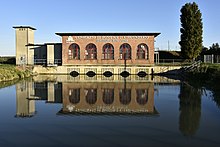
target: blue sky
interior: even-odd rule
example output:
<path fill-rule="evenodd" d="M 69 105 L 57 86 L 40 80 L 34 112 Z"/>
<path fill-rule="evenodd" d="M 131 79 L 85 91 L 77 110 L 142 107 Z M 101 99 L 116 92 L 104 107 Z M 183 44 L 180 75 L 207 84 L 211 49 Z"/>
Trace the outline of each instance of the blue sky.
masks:
<path fill-rule="evenodd" d="M 160 49 L 167 50 L 169 40 L 170 49 L 177 50 L 179 49 L 180 27 L 180 10 L 183 5 L 188 2 L 194 2 L 191 0 L 30 0 L 2 0 L 0 4 L 0 55 L 15 55 L 15 32 L 12 26 L 28 25 L 36 28 L 35 37 L 35 43 L 56 42 L 61 42 L 61 38 L 54 33 L 59 32 L 159 32 L 162 34 L 156 38 L 155 47 L 159 47 Z M 220 43 L 220 30 L 219 26 L 220 22 L 220 0 L 194 0 L 198 5 L 202 13 L 203 23 L 203 42 L 204 46 L 208 47 L 212 45 L 212 43 Z"/>

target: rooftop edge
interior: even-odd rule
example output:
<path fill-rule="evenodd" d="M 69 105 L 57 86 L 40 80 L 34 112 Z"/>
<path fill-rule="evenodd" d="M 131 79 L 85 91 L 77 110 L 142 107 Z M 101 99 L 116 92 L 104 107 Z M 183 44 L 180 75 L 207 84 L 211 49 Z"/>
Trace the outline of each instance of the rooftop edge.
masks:
<path fill-rule="evenodd" d="M 34 30 L 36 30 L 36 28 L 29 26 L 13 26 L 14 29 L 21 28 L 28 28 Z"/>
<path fill-rule="evenodd" d="M 156 37 L 162 33 L 55 33 L 56 35 L 63 36 L 152 36 Z"/>

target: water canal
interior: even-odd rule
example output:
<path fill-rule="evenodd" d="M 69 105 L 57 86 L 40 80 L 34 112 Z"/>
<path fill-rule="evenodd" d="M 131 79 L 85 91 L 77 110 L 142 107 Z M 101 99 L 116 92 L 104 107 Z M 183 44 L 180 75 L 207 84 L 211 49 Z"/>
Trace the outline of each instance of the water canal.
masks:
<path fill-rule="evenodd" d="M 84 77 L 73 78 L 68 76 L 39 76 L 32 79 L 23 80 L 14 85 L 0 89 L 0 147 L 21 146 L 66 146 L 165 146 L 209 146 L 216 147 L 220 145 L 219 134 L 220 136 L 220 106 L 211 98 L 212 94 L 208 89 L 199 90 L 187 84 L 182 83 L 177 80 L 164 79 L 160 77 L 149 77 L 141 79 L 137 78 L 115 79 L 111 80 L 103 78 L 102 80 L 91 79 Z"/>

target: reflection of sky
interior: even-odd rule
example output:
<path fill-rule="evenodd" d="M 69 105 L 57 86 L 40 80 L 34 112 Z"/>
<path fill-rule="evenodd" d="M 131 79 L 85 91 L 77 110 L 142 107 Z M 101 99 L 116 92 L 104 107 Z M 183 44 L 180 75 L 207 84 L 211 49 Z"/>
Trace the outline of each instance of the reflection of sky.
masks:
<path fill-rule="evenodd" d="M 3 88 L 0 89 L 0 118 L 1 116 L 0 121 L 0 125 L 1 123 L 1 122 L 5 122 L 9 119 L 13 118 L 14 115 L 16 111 L 15 103 L 16 103 L 15 99 L 16 95 L 15 85 L 12 86 Z M 0 130 L 1 132 L 1 128 Z"/>
<path fill-rule="evenodd" d="M 0 136 L 0 146 L 10 146 L 19 145 L 24 146 L 37 144 L 39 146 L 83 146 L 98 146 L 96 145 L 117 146 L 119 145 L 124 146 L 147 146 L 145 145 L 153 146 L 196 146 L 202 144 L 205 146 L 217 146 L 220 144 L 219 137 L 220 112 L 212 100 L 205 96 L 202 97 L 201 116 L 200 125 L 198 130 L 194 136 L 190 138 L 187 138 L 182 135 L 179 130 L 179 100 L 178 96 L 180 91 L 179 85 L 164 86 L 162 85 L 156 85 L 153 87 L 160 92 L 155 92 L 155 106 L 160 114 L 159 116 L 108 116 L 104 115 L 94 116 L 82 116 L 78 115 L 72 116 L 59 116 L 55 114 L 62 108 L 62 104 L 55 104 L 45 103 L 45 101 L 36 101 L 37 114 L 33 117 L 25 119 L 14 117 L 16 110 L 15 85 L 7 88 L 0 89 L 0 130 L 2 134 Z"/>
<path fill-rule="evenodd" d="M 180 85 L 179 84 L 177 85 L 154 85 L 154 89 L 155 89 L 159 90 L 154 93 L 155 97 L 154 98 L 155 102 L 155 106 L 160 113 L 160 118 L 163 123 L 163 127 L 164 126 L 168 129 L 174 127 L 174 126 L 178 128 L 179 106 L 179 101 L 178 97 L 180 89 Z M 159 121 L 157 123 L 159 126 L 161 122 Z"/>

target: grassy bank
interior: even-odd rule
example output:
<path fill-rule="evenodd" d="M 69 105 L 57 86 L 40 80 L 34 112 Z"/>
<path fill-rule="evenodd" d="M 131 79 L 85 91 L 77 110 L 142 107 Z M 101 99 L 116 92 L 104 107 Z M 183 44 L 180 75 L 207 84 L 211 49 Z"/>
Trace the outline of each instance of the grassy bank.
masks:
<path fill-rule="evenodd" d="M 209 90 L 212 91 L 212 97 L 214 101 L 215 101 L 219 108 L 220 106 L 220 83 L 219 85 L 220 79 L 220 64 L 202 64 L 200 68 L 196 71 L 188 73 L 186 77 L 186 81 L 187 81 L 192 85 L 195 87 L 199 88 L 203 88 L 204 87 Z"/>
<path fill-rule="evenodd" d="M 28 77 L 32 76 L 31 75 L 31 71 L 26 68 L 17 67 L 14 65 L 4 64 L 0 64 L 0 82 L 7 81 L 9 81 L 21 79 Z"/>
<path fill-rule="evenodd" d="M 207 84 L 209 83 L 213 83 L 213 82 L 215 83 L 220 80 L 220 64 L 202 64 L 198 69 L 192 72 L 189 72 L 187 75 L 187 79 L 194 82 L 198 83 L 199 82 Z"/>

